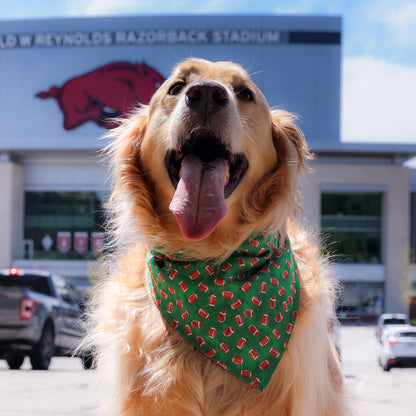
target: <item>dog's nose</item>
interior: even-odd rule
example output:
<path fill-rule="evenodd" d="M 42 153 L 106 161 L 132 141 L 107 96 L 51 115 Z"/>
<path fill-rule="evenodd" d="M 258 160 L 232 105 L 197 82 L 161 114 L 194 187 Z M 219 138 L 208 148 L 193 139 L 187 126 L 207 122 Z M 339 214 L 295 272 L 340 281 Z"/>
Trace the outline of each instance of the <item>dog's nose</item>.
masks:
<path fill-rule="evenodd" d="M 190 85 L 185 94 L 186 105 L 191 108 L 197 111 L 202 110 L 207 112 L 226 107 L 228 105 L 229 99 L 228 93 L 224 86 L 214 81 L 199 81 Z"/>

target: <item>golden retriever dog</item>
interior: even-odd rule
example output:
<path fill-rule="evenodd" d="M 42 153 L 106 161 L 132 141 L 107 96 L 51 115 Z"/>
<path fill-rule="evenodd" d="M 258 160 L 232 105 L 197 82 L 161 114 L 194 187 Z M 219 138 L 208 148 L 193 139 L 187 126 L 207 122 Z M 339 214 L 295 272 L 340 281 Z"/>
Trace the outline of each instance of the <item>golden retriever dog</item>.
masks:
<path fill-rule="evenodd" d="M 299 224 L 301 210 L 297 200 L 297 184 L 310 156 L 305 140 L 288 112 L 270 109 L 264 96 L 241 67 L 233 63 L 190 59 L 179 64 L 153 97 L 149 105 L 138 109 L 108 135 L 114 139 L 107 149 L 114 181 L 108 205 L 112 252 L 107 260 L 108 270 L 98 287 L 92 304 L 93 328 L 89 340 L 96 348 L 98 372 L 106 388 L 107 414 L 129 416 L 149 415 L 180 416 L 337 416 L 347 414 L 342 373 L 326 329 L 333 298 L 333 284 L 319 250 Z"/>

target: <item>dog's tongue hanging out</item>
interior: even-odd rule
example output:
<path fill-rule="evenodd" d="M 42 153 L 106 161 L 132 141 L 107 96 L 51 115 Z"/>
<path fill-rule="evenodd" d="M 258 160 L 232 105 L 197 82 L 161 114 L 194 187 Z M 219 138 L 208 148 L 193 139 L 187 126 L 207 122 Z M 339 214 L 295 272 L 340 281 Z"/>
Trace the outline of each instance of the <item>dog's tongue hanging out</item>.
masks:
<path fill-rule="evenodd" d="M 210 235 L 223 217 L 227 216 L 227 208 L 224 195 L 224 187 L 228 180 L 228 164 L 225 160 L 221 158 L 208 162 L 204 162 L 194 155 L 188 155 L 184 157 L 182 164 L 182 176 L 180 180 L 175 193 L 169 207 L 170 211 L 175 215 L 182 233 L 184 237 L 190 240 L 200 240 Z"/>

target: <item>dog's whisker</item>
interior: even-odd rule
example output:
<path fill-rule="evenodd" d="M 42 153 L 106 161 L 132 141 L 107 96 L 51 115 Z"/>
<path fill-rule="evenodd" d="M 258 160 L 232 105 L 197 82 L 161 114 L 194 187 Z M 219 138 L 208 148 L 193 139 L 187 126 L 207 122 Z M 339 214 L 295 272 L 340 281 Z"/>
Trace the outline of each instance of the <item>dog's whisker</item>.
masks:
<path fill-rule="evenodd" d="M 299 164 L 298 160 L 289 160 L 291 161 L 287 161 L 286 164 L 288 166 L 298 166 Z"/>
<path fill-rule="evenodd" d="M 245 126 L 249 129 L 252 130 L 255 126 L 255 128 L 260 129 L 263 127 L 258 121 L 254 120 L 250 120 L 249 118 L 240 116 L 240 119 Z"/>
<path fill-rule="evenodd" d="M 252 134 L 248 134 L 247 137 L 254 145 L 256 143 L 252 136 L 250 135 Z"/>

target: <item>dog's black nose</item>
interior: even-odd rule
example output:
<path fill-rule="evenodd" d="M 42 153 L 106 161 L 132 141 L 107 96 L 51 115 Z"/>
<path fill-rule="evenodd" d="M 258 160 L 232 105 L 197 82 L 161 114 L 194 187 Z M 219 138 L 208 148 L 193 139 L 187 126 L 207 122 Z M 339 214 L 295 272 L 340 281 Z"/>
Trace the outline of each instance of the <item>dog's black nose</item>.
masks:
<path fill-rule="evenodd" d="M 205 111 L 209 112 L 218 109 L 219 107 L 223 108 L 227 106 L 229 101 L 228 93 L 224 86 L 214 81 L 198 81 L 191 84 L 185 93 L 186 106 L 197 111 Z"/>

